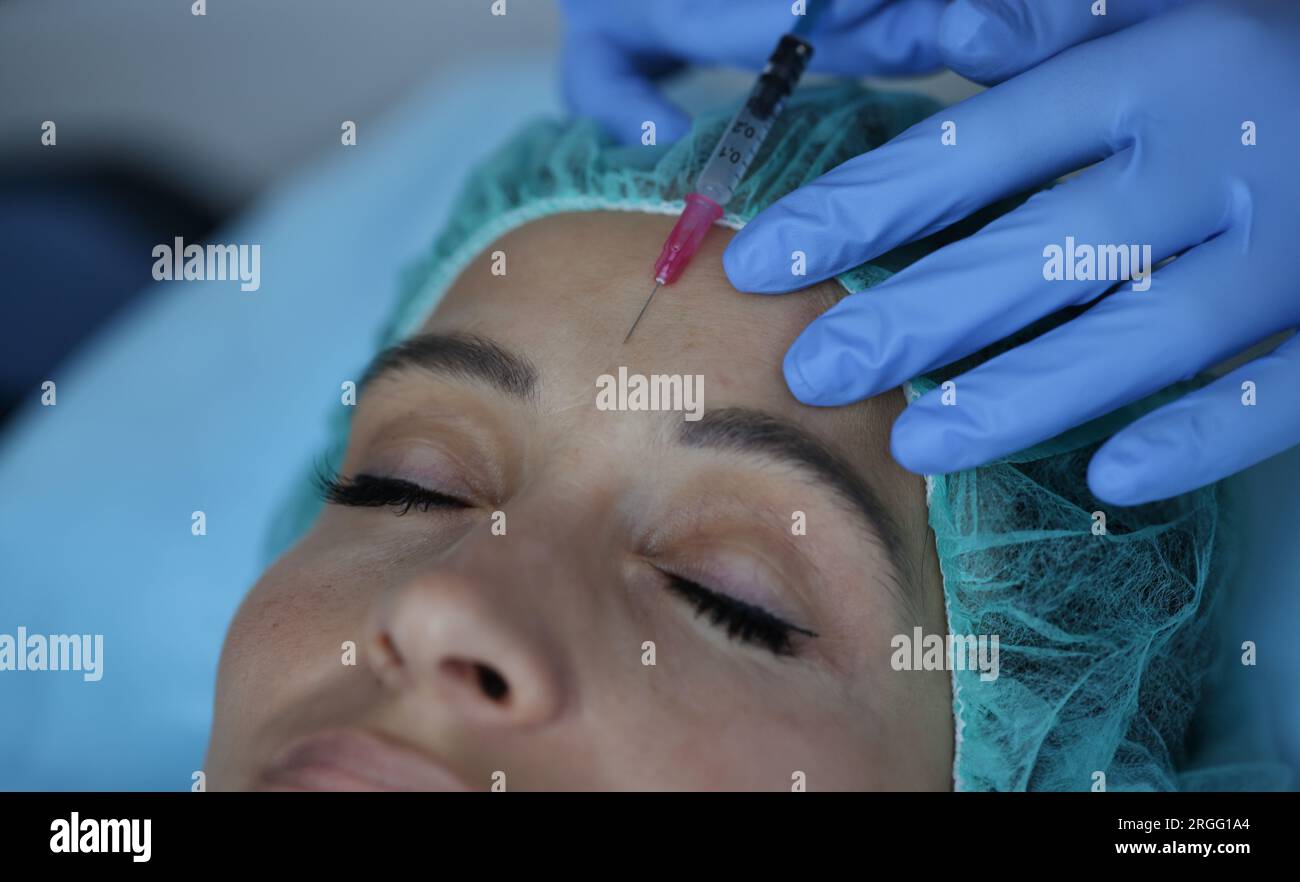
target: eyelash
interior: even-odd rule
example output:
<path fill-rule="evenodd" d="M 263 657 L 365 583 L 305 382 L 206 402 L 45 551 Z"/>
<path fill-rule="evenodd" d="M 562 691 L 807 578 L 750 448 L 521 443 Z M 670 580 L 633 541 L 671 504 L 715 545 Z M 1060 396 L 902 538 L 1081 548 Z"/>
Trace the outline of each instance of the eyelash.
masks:
<path fill-rule="evenodd" d="M 760 607 L 737 600 L 679 576 L 665 573 L 669 589 L 692 604 L 699 615 L 708 615 L 712 624 L 724 631 L 731 640 L 765 648 L 778 657 L 795 655 L 791 639 L 796 633 L 815 638 L 817 633 L 788 623 Z M 362 474 L 350 479 L 322 473 L 317 480 L 320 494 L 326 503 L 355 507 L 393 507 L 400 517 L 413 509 L 424 512 L 434 509 L 463 509 L 471 506 L 464 501 L 401 479 Z"/>
<path fill-rule="evenodd" d="M 670 590 L 692 603 L 700 615 L 708 615 L 713 624 L 726 632 L 729 638 L 740 642 L 764 647 L 778 657 L 795 655 L 791 638 L 796 634 L 817 637 L 815 632 L 793 625 L 757 606 L 737 600 L 676 575 L 665 573 Z"/>
<path fill-rule="evenodd" d="M 403 515 L 414 509 L 424 513 L 432 509 L 463 509 L 471 507 L 468 502 L 421 486 L 405 480 L 361 474 L 349 479 L 326 475 L 318 476 L 319 492 L 326 503 L 357 507 L 393 507 L 398 515 Z"/>

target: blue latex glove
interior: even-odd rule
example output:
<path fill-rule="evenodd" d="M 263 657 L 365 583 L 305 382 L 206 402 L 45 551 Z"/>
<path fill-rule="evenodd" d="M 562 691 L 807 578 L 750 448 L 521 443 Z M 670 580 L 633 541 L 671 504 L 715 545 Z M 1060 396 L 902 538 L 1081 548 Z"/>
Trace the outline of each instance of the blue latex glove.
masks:
<path fill-rule="evenodd" d="M 640 143 L 643 121 L 655 121 L 658 143 L 675 141 L 689 129 L 689 116 L 661 95 L 655 81 L 688 65 L 736 66 L 758 74 L 781 36 L 795 26 L 791 0 L 766 0 L 762 3 L 722 0 L 565 0 L 565 41 L 561 72 L 565 100 L 577 115 L 594 118 L 622 143 Z M 924 73 L 939 68 L 937 33 L 946 0 L 831 0 L 812 31 L 815 48 L 809 71 L 855 76 Z"/>
<path fill-rule="evenodd" d="M 1071 321 L 956 378 L 956 405 L 945 406 L 937 389 L 909 406 L 893 427 L 892 455 L 912 472 L 939 473 L 969 468 L 1031 445 L 1192 375 L 1300 323 L 1294 218 L 1299 197 L 1300 4 L 1257 0 L 1187 4 L 1073 47 L 915 126 L 885 145 L 836 169 L 769 207 L 736 236 L 723 257 L 729 278 L 741 291 L 776 292 L 804 287 L 950 224 L 979 207 L 1097 162 L 979 231 L 920 260 L 874 289 L 846 298 L 806 328 L 787 353 L 783 371 L 793 394 L 804 403 L 834 406 L 877 394 L 930 369 L 953 362 L 1064 307 L 1089 304 L 1114 284 L 1108 281 L 1046 280 L 1048 245 L 1149 244 L 1154 260 L 1183 255 L 1154 273 L 1145 292 L 1128 283 Z M 1087 478 L 1094 495 L 1113 504 L 1133 504 L 1174 495 L 1231 474 L 1300 442 L 1300 342 L 1294 339 L 1116 433 L 1093 457 Z M 945 56 L 979 60 L 984 34 L 1007 34 L 1008 22 L 1043 24 L 1034 0 L 1003 0 L 997 26 L 944 25 Z M 1070 43 L 1069 24 L 1063 16 L 1050 38 L 1025 40 L 1031 57 Z M 791 252 L 806 253 L 807 276 L 791 276 Z M 945 120 L 956 124 L 956 147 L 940 143 Z M 1257 146 L 1246 146 L 1247 122 L 1255 124 Z M 1245 407 L 1246 383 L 1253 383 L 1257 404 Z M 963 16 L 974 15 L 975 4 L 959 2 Z"/>

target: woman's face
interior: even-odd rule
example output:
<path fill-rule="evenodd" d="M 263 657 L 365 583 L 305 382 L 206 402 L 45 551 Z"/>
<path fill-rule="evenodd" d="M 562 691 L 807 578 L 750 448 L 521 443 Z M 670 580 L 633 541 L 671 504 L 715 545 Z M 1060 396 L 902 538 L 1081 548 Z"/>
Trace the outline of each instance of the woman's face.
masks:
<path fill-rule="evenodd" d="M 308 535 L 257 582 L 230 627 L 222 658 L 207 772 L 213 788 L 440 789 L 791 789 L 949 788 L 953 733 L 948 674 L 892 670 L 893 635 L 947 631 L 920 479 L 898 468 L 887 453 L 889 424 L 904 403 L 898 391 L 843 409 L 806 408 L 789 395 L 779 370 L 786 347 L 828 300 L 824 291 L 763 298 L 734 292 L 722 273 L 720 255 L 731 234 L 717 227 L 681 281 L 661 291 L 629 342 L 622 341 L 651 286 L 649 267 L 673 219 L 606 212 L 546 218 L 503 237 L 464 272 L 413 345 L 380 360 L 361 389 L 346 457 L 324 512 Z M 691 410 L 616 410 L 620 369 L 628 376 L 675 376 L 699 397 L 659 401 Z"/>

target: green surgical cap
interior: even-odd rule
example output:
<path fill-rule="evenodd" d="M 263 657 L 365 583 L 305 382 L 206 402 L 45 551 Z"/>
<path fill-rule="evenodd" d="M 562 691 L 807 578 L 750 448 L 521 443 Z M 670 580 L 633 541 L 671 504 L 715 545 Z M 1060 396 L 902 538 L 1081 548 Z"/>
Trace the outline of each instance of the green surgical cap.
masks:
<path fill-rule="evenodd" d="M 1012 456 L 977 469 L 926 478 L 929 521 L 935 535 L 951 633 L 999 636 L 999 677 L 984 681 L 977 670 L 953 672 L 957 748 L 952 777 L 958 790 L 1096 790 L 1102 772 L 1107 790 L 1270 788 L 1284 785 L 1278 767 L 1259 762 L 1189 771 L 1189 729 L 1213 660 L 1208 630 L 1221 586 L 1231 573 L 1231 520 L 1221 487 L 1215 485 L 1157 504 L 1121 509 L 1093 500 L 1085 482 L 1087 461 L 1105 436 L 1186 387 L 1181 386 Z M 458 274 L 484 249 L 510 229 L 556 213 L 612 210 L 675 215 L 733 111 L 732 107 L 699 116 L 689 136 L 669 147 L 615 147 L 592 123 L 543 121 L 528 125 L 470 175 L 444 230 L 403 281 L 399 304 L 376 350 L 419 329 Z M 933 114 L 939 106 L 926 97 L 837 84 L 800 90 L 791 100 L 728 206 L 722 223 L 737 229 L 773 201 L 855 156 L 869 151 Z M 849 293 L 870 288 L 946 241 L 971 232 L 993 215 L 989 213 L 836 277 Z M 305 531 L 320 506 L 306 479 L 271 543 L 277 553 Z M 905 387 L 910 401 L 988 352 L 942 372 L 915 379 Z M 339 416 L 326 465 L 340 461 L 347 432 L 347 416 Z"/>

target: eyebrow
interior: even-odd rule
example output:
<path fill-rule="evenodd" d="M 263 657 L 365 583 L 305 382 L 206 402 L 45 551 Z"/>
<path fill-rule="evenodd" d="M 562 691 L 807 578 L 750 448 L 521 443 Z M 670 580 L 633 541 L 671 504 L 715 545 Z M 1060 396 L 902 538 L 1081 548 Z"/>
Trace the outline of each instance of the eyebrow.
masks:
<path fill-rule="evenodd" d="M 898 576 L 910 570 L 903 555 L 899 529 L 876 493 L 854 468 L 820 440 L 798 425 L 764 412 L 747 408 L 733 407 L 709 411 L 698 421 L 681 422 L 677 440 L 685 446 L 759 455 L 801 470 L 843 500 L 862 520 L 868 531 L 885 549 Z"/>
<path fill-rule="evenodd" d="M 681 422 L 677 440 L 683 446 L 742 453 L 762 457 L 797 468 L 844 501 L 862 521 L 868 534 L 883 546 L 893 566 L 894 587 L 905 604 L 911 602 L 910 593 L 897 583 L 904 573 L 911 573 L 896 523 L 873 489 L 850 464 L 801 426 L 765 412 L 749 408 L 735 407 L 706 411 L 701 420 Z M 415 368 L 481 382 L 519 400 L 535 401 L 539 382 L 539 371 L 527 358 L 488 339 L 470 333 L 424 333 L 384 350 L 370 364 L 361 381 L 362 388 L 408 369 Z"/>
<path fill-rule="evenodd" d="M 528 359 L 480 336 L 464 333 L 432 333 L 412 337 L 381 352 L 368 367 L 361 381 L 362 389 L 382 378 L 413 368 L 454 376 L 483 383 L 517 399 L 528 400 L 535 399 L 538 383 L 538 370 Z"/>

